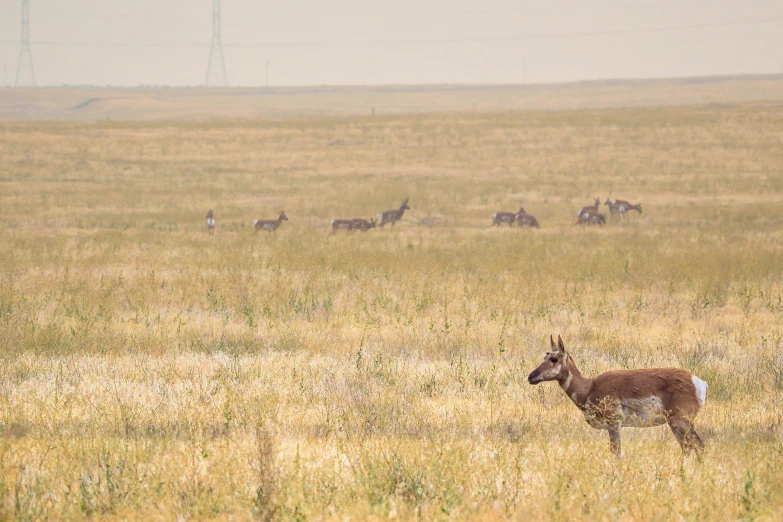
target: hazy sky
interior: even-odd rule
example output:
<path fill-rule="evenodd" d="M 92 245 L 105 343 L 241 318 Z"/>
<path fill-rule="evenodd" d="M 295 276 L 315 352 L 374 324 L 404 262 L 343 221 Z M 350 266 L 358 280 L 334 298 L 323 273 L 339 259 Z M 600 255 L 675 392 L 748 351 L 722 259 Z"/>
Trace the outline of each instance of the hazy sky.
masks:
<path fill-rule="evenodd" d="M 783 66 L 783 1 L 669 0 L 554 0 L 548 1 L 470 0 L 319 0 L 223 0 L 223 42 L 230 85 L 265 85 L 265 62 L 269 61 L 269 85 L 473 83 L 520 83 L 526 78 L 531 83 L 613 78 L 637 78 L 746 73 L 777 73 Z M 204 82 L 210 41 L 212 0 L 30 0 L 32 53 L 39 85 L 82 84 L 111 85 L 198 85 Z M 8 82 L 14 83 L 19 49 L 21 0 L 0 0 L 0 66 L 6 66 Z"/>

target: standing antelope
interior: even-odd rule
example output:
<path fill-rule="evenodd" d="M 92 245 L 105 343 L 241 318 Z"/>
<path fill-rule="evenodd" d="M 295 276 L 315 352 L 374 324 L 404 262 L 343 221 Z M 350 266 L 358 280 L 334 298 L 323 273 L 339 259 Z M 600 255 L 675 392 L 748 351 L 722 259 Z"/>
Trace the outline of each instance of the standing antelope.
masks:
<path fill-rule="evenodd" d="M 613 199 L 611 200 L 607 199 L 605 205 L 609 206 L 610 212 L 614 219 L 615 214 L 624 217 L 626 212 L 633 210 L 637 210 L 641 215 L 642 211 L 641 204 L 633 205 L 626 201 Z"/>
<path fill-rule="evenodd" d="M 375 218 L 371 218 L 369 221 L 365 219 L 359 218 L 353 218 L 353 228 L 365 232 L 371 228 L 375 228 L 377 223 Z"/>
<path fill-rule="evenodd" d="M 694 449 L 700 459 L 704 443 L 694 429 L 693 421 L 706 399 L 708 384 L 686 370 L 677 368 L 660 368 L 608 371 L 590 380 L 582 376 L 559 336 L 557 346 L 550 334 L 551 351 L 547 352 L 543 363 L 528 376 L 528 383 L 535 384 L 545 381 L 556 381 L 572 401 L 583 413 L 588 424 L 595 429 L 605 429 L 609 432 L 610 446 L 613 453 L 619 456 L 621 448 L 620 427 L 650 427 L 668 424 L 686 456 Z"/>
<path fill-rule="evenodd" d="M 605 215 L 597 212 L 589 211 L 585 211 L 578 215 L 577 225 L 592 225 L 597 224 L 602 227 L 606 222 Z"/>
<path fill-rule="evenodd" d="M 212 208 L 211 208 L 206 216 L 207 221 L 208 233 L 210 236 L 213 235 L 215 227 L 215 221 Z"/>
<path fill-rule="evenodd" d="M 520 226 L 526 225 L 532 227 L 539 228 L 539 224 L 535 217 L 527 213 L 521 208 L 519 213 L 516 216 L 516 221 Z"/>
<path fill-rule="evenodd" d="M 594 205 L 586 206 L 582 207 L 582 208 L 577 214 L 577 216 L 579 216 L 585 212 L 593 212 L 598 213 L 599 208 L 600 204 L 600 198 L 595 198 L 595 202 Z"/>
<path fill-rule="evenodd" d="M 405 210 L 409 210 L 410 208 L 407 203 L 409 198 L 406 197 L 399 209 L 395 210 L 389 210 L 385 211 L 378 215 L 379 221 L 379 225 L 382 229 L 386 223 L 391 223 L 392 227 L 394 227 L 395 223 L 401 219 L 403 215 Z"/>
<path fill-rule="evenodd" d="M 289 221 L 283 210 L 281 212 L 278 219 L 266 220 L 255 220 L 253 223 L 255 228 L 255 232 L 258 232 L 260 230 L 264 230 L 270 232 L 275 232 L 280 226 L 283 221 Z"/>
<path fill-rule="evenodd" d="M 331 221 L 331 226 L 334 233 L 338 230 L 346 230 L 351 231 L 354 227 L 354 221 L 350 219 L 336 219 Z"/>
<path fill-rule="evenodd" d="M 509 227 L 513 226 L 517 219 L 519 215 L 526 213 L 523 207 L 521 207 L 517 213 L 505 212 L 497 212 L 493 213 L 492 218 L 492 226 L 498 226 L 504 223 L 508 223 Z"/>

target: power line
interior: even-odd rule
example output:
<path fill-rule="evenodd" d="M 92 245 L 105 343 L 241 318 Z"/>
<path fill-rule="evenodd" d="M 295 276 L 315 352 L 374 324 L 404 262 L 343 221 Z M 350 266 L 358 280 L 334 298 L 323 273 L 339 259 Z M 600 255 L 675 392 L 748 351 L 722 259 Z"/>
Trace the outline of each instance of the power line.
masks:
<path fill-rule="evenodd" d="M 206 75 L 205 85 L 210 86 L 227 86 L 228 82 L 221 35 L 221 0 L 213 0 L 212 38 L 208 64 Z"/>
<path fill-rule="evenodd" d="M 764 19 L 748 20 L 682 25 L 675 25 L 643 28 L 553 33 L 533 33 L 522 35 L 516 35 L 485 37 L 457 37 L 387 40 L 323 41 L 295 42 L 274 41 L 260 42 L 243 42 L 227 43 L 224 47 L 239 48 L 263 48 L 274 47 L 283 48 L 308 47 L 380 46 L 438 44 L 508 42 L 540 39 L 571 38 L 664 32 L 698 30 L 724 27 L 775 23 L 783 21 L 783 16 Z M 44 41 L 35 43 L 41 46 L 92 46 L 115 47 L 160 47 L 183 48 L 203 48 L 210 44 L 204 43 L 139 42 L 61 41 Z M 0 43 L 10 44 L 15 42 L 3 39 Z"/>
<path fill-rule="evenodd" d="M 21 38 L 20 51 L 18 60 L 15 87 L 26 86 L 36 87 L 36 80 L 30 45 L 29 32 L 29 0 L 22 0 L 21 9 Z"/>

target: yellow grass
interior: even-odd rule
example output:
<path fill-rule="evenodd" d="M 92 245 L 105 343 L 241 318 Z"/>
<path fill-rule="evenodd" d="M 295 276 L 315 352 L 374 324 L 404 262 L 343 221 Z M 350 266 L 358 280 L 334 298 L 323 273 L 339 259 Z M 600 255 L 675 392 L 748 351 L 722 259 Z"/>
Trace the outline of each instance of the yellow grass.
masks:
<path fill-rule="evenodd" d="M 301 519 L 467 518 L 533 520 L 779 520 L 783 515 L 783 427 L 783 105 L 758 105 L 509 113 L 458 113 L 289 120 L 133 123 L 3 123 L 0 133 L 0 519 L 75 519 L 272 518 Z M 681 366 L 709 382 L 709 396 L 695 423 L 708 448 L 703 463 L 684 459 L 667 427 L 623 430 L 624 457 L 611 457 L 606 434 L 590 428 L 556 384 L 527 385 L 552 332 L 560 333 L 586 376 L 617 368 Z M 598 196 L 642 202 L 643 212 L 600 228 L 575 227 L 576 210 Z M 331 234 L 331 218 L 367 217 L 396 206 L 408 195 L 411 208 L 394 230 Z M 489 227 L 491 213 L 521 205 L 539 218 L 540 230 Z M 252 220 L 275 217 L 282 209 L 290 218 L 275 235 L 253 233 Z M 218 231 L 208 238 L 204 215 L 213 208 Z"/>

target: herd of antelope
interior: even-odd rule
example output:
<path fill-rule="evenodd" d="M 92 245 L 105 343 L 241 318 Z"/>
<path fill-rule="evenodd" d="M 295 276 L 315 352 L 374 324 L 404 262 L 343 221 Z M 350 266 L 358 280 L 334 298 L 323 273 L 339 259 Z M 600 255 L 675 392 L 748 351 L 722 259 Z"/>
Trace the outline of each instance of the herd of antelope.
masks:
<path fill-rule="evenodd" d="M 650 427 L 668 424 L 686 456 L 694 450 L 700 460 L 704 444 L 694 427 L 694 419 L 706 400 L 708 384 L 686 370 L 678 368 L 658 368 L 610 371 L 593 378 L 583 377 L 559 335 L 557 344 L 550 335 L 550 351 L 545 354 L 543 362 L 529 374 L 527 380 L 532 385 L 547 381 L 556 381 L 585 417 L 586 422 L 595 429 L 608 430 L 611 452 L 619 456 L 621 448 L 620 427 Z M 406 197 L 398 209 L 388 210 L 369 220 L 361 218 L 335 219 L 330 222 L 333 232 L 340 230 L 367 230 L 389 224 L 393 227 L 410 208 Z M 518 212 L 497 212 L 492 215 L 492 226 L 503 224 L 536 227 L 540 227 L 536 218 L 520 207 Z M 599 212 L 600 199 L 596 197 L 594 205 L 586 206 L 579 210 L 577 225 L 606 224 L 606 216 Z M 609 207 L 612 217 L 624 217 L 631 209 L 642 213 L 641 204 L 634 205 L 626 201 L 607 199 L 604 205 Z M 255 230 L 276 231 L 287 217 L 282 210 L 277 219 L 257 220 L 253 222 Z M 214 213 L 211 209 L 206 216 L 209 234 L 213 235 L 215 227 Z"/>
<path fill-rule="evenodd" d="M 525 226 L 539 228 L 539 224 L 535 217 L 527 213 L 522 206 L 517 213 L 509 212 L 497 212 L 492 215 L 492 226 L 498 226 L 503 224 Z M 599 212 L 600 208 L 600 198 L 596 198 L 593 205 L 585 206 L 577 212 L 577 224 L 582 226 L 589 225 L 596 225 L 603 226 L 606 222 L 606 215 Z M 642 209 L 641 204 L 634 205 L 626 201 L 614 199 L 607 199 L 604 205 L 609 207 L 609 210 L 612 217 L 624 218 L 627 212 L 635 210 L 642 214 Z"/>
<path fill-rule="evenodd" d="M 340 219 L 335 219 L 331 221 L 331 227 L 334 232 L 341 230 L 360 230 L 364 232 L 377 226 L 382 228 L 387 224 L 391 224 L 392 228 L 403 217 L 405 210 L 409 210 L 408 202 L 409 198 L 406 197 L 398 209 L 389 210 L 381 212 L 377 217 L 369 220 L 362 218 Z M 288 221 L 285 211 L 281 211 L 277 219 L 260 219 L 253 221 L 253 224 L 255 232 L 262 230 L 269 232 L 275 232 L 281 225 L 283 221 Z M 216 223 L 213 210 L 211 208 L 206 216 L 208 233 L 210 235 L 214 234 Z"/>
<path fill-rule="evenodd" d="M 366 219 L 362 218 L 341 218 L 332 220 L 330 224 L 333 232 L 340 230 L 359 230 L 364 232 L 377 227 L 383 228 L 387 224 L 391 224 L 392 229 L 403 216 L 405 211 L 409 209 L 407 196 L 398 209 L 387 210 L 378 214 L 377 218 Z M 518 212 L 495 212 L 492 216 L 492 226 L 498 226 L 504 224 L 539 228 L 539 223 L 534 216 L 526 212 L 524 208 L 520 207 Z M 577 213 L 577 224 L 582 226 L 589 225 L 596 225 L 603 226 L 606 222 L 606 215 L 599 212 L 600 206 L 600 198 L 596 198 L 594 204 L 582 207 Z M 643 213 L 641 204 L 632 204 L 626 201 L 614 199 L 607 199 L 603 205 L 608 206 L 612 218 L 624 218 L 627 213 L 633 210 Z M 269 232 L 275 232 L 283 222 L 289 219 L 282 210 L 277 219 L 255 220 L 253 224 L 255 231 L 263 230 Z M 210 209 L 206 217 L 209 236 L 213 234 L 215 229 L 214 211 Z"/>

